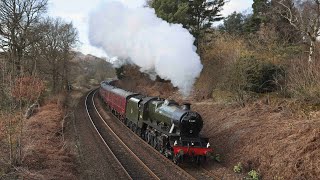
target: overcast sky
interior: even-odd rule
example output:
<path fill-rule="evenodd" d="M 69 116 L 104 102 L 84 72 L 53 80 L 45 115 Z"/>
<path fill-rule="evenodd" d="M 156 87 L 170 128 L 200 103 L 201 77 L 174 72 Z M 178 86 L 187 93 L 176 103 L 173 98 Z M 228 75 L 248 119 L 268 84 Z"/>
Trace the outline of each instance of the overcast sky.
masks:
<path fill-rule="evenodd" d="M 91 46 L 88 39 L 88 19 L 89 13 L 99 6 L 102 1 L 111 1 L 109 0 L 49 0 L 49 15 L 55 17 L 60 17 L 67 22 L 72 21 L 74 25 L 77 29 L 79 34 L 79 38 L 81 43 L 79 45 L 78 50 L 85 54 L 92 54 L 98 56 L 106 56 L 106 53 L 101 50 Z M 230 2 L 225 5 L 222 14 L 226 16 L 235 11 L 241 12 L 246 11 L 250 11 L 253 0 L 230 0 Z M 130 7 L 135 7 L 143 5 L 145 0 L 115 0 L 120 1 Z"/>

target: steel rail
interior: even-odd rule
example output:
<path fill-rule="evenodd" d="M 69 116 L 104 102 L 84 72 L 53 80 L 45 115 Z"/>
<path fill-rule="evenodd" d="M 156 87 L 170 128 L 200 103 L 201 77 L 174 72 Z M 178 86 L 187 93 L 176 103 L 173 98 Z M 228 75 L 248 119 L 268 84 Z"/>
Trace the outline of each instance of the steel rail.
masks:
<path fill-rule="evenodd" d="M 159 155 L 160 158 L 166 162 L 171 163 L 173 162 L 167 158 L 162 154 L 155 149 L 151 146 L 146 141 L 142 140 L 140 136 L 139 136 L 135 133 L 123 123 L 121 123 L 122 126 L 127 129 L 131 131 L 133 135 L 133 136 L 137 137 L 137 139 L 141 140 L 141 142 L 145 144 L 148 148 L 150 150 Z M 185 174 L 185 178 L 188 179 L 193 180 L 198 179 L 194 177 L 187 172 L 183 169 L 177 165 L 174 166 L 178 171 L 186 173 Z M 100 114 L 98 110 L 96 109 L 97 112 L 100 117 L 100 118 L 104 119 L 103 118 Z M 110 113 L 112 116 L 118 120 L 118 119 L 114 114 Z M 106 124 L 105 120 L 104 123 Z M 95 108 L 97 107 L 95 106 L 94 106 Z"/>
<path fill-rule="evenodd" d="M 105 125 L 106 127 L 116 138 L 125 148 L 135 159 L 140 165 L 144 167 L 147 172 L 154 178 L 158 180 L 160 180 L 160 178 L 155 174 L 153 172 L 138 156 L 124 143 L 112 129 L 104 120 L 103 118 L 97 109 L 95 104 L 94 101 L 94 97 L 96 93 L 95 91 L 92 97 L 92 103 L 97 114 Z"/>
<path fill-rule="evenodd" d="M 90 121 L 92 124 L 95 130 L 102 141 L 111 155 L 117 163 L 122 169 L 124 173 L 128 178 L 132 180 L 133 179 L 129 174 L 115 155 L 109 146 L 101 135 L 97 128 L 96 127 L 90 115 L 87 104 L 88 98 L 90 94 L 94 91 L 96 90 L 91 90 L 87 95 L 85 99 L 85 105 L 88 117 L 89 117 Z"/>

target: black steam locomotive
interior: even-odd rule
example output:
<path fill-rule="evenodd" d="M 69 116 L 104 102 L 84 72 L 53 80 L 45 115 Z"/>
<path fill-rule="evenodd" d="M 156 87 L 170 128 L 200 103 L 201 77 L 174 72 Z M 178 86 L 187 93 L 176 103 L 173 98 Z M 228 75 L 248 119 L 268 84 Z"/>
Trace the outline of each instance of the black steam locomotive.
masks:
<path fill-rule="evenodd" d="M 157 97 L 147 97 L 143 95 L 126 91 L 112 85 L 114 81 L 105 81 L 100 84 L 100 88 L 99 92 L 100 96 L 112 112 L 117 117 L 131 129 L 156 149 L 172 160 L 177 163 L 182 161 L 186 157 L 190 157 L 199 163 L 212 153 L 213 149 L 211 148 L 207 138 L 202 138 L 199 134 L 203 126 L 203 120 L 199 114 L 190 110 L 190 104 L 185 104 L 181 106 L 177 103 L 175 101 L 162 99 Z"/>

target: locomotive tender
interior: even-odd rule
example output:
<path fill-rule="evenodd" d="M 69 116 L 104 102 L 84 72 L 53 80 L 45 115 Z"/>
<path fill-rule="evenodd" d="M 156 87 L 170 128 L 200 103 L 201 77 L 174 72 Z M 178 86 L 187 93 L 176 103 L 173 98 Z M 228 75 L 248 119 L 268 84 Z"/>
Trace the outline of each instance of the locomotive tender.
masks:
<path fill-rule="evenodd" d="M 112 85 L 114 81 L 104 81 L 100 84 L 99 95 L 114 115 L 147 142 L 167 157 L 170 158 L 176 163 L 183 161 L 184 157 L 189 157 L 199 163 L 212 153 L 213 149 L 210 146 L 207 138 L 202 138 L 199 134 L 203 126 L 203 122 L 201 116 L 197 113 L 190 110 L 190 104 L 184 104 L 182 107 L 177 103 L 171 100 L 166 100 L 156 97 L 147 97 L 143 95 L 123 90 Z"/>

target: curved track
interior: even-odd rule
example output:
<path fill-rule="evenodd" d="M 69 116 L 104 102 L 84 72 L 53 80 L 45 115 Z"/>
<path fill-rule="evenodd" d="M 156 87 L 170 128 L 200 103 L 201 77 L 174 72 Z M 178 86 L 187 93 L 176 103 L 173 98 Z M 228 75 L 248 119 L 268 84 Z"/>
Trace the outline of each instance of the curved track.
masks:
<path fill-rule="evenodd" d="M 167 176 L 161 176 L 161 179 L 170 179 L 170 177 L 177 179 L 220 179 L 215 175 L 201 167 L 197 166 L 192 166 L 196 164 L 194 164 L 185 166 L 183 165 L 180 167 L 176 165 L 170 160 L 168 159 L 162 154 L 155 149 L 145 141 L 143 140 L 129 128 L 119 120 L 110 112 L 106 112 L 104 107 L 103 109 L 104 104 L 102 105 L 98 105 L 103 102 L 96 99 L 96 103 L 98 107 L 99 112 L 105 117 L 113 117 L 112 119 L 108 118 L 105 118 L 105 120 L 110 122 L 106 122 L 111 124 L 113 129 L 117 129 L 118 135 L 121 139 L 126 139 L 126 134 L 135 142 L 133 145 L 129 145 L 131 149 L 135 149 L 135 153 L 139 154 L 139 149 L 143 148 L 143 153 L 150 155 L 147 159 L 155 159 L 148 163 L 153 166 L 157 165 L 158 167 L 152 168 L 150 169 L 155 169 L 159 171 L 159 168 L 162 173 L 168 169 L 169 169 L 167 173 L 171 175 Z M 140 154 L 141 159 L 145 159 L 146 157 Z M 149 160 L 143 160 L 146 162 Z"/>
<path fill-rule="evenodd" d="M 114 146 L 112 147 L 106 147 L 113 152 L 114 159 L 118 159 L 116 164 L 121 164 L 124 174 L 127 174 L 127 178 L 132 179 L 220 179 L 220 178 L 201 167 L 197 166 L 183 166 L 179 167 L 156 150 L 150 145 L 133 132 L 112 114 L 110 112 L 106 112 L 101 101 L 97 98 L 94 97 L 95 92 L 93 91 L 88 94 L 86 101 L 86 107 L 92 123 L 100 137 L 106 146 Z"/>
<path fill-rule="evenodd" d="M 96 109 L 93 99 L 95 91 L 91 91 L 87 96 L 85 102 L 85 106 L 90 120 L 100 138 L 103 142 L 106 148 L 110 152 L 110 156 L 112 156 L 113 160 L 110 164 L 115 171 L 119 172 L 119 179 L 161 179 L 156 175 L 138 158 L 112 130 L 104 121 Z"/>

